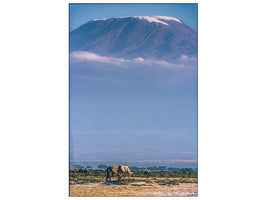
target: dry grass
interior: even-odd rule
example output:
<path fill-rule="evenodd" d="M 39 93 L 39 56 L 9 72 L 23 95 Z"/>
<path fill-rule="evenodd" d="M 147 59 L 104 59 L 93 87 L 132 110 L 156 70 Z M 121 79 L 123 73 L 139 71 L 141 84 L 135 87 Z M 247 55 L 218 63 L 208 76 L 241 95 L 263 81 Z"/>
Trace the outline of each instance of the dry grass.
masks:
<path fill-rule="evenodd" d="M 180 178 L 135 178 L 133 182 L 131 181 L 126 184 L 120 184 L 116 181 L 108 182 L 93 183 L 83 184 L 76 184 L 70 185 L 70 196 L 197 196 L 197 178 L 192 178 L 186 181 L 195 182 L 193 183 L 179 183 Z"/>

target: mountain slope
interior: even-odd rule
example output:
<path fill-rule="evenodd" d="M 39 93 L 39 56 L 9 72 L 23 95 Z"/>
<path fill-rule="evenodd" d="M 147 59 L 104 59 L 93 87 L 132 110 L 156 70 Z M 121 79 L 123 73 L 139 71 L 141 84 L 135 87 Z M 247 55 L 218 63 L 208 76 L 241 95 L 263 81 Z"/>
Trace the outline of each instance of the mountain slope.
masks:
<path fill-rule="evenodd" d="M 139 57 L 159 60 L 160 59 L 173 61 L 181 57 L 182 55 L 193 56 L 197 56 L 197 32 L 179 20 L 175 18 L 163 16 L 157 16 L 153 17 L 145 16 L 138 16 L 136 17 L 128 17 L 116 18 L 93 20 L 76 29 L 70 33 L 70 51 L 85 51 L 94 53 L 98 55 L 127 58 L 134 58 Z"/>

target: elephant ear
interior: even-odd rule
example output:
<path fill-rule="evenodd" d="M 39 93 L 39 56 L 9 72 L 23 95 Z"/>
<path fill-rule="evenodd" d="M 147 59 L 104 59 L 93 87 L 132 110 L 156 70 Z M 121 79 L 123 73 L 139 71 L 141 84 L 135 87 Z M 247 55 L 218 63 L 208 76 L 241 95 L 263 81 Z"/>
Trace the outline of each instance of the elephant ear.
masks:
<path fill-rule="evenodd" d="M 124 170 L 123 166 L 119 165 L 121 166 L 118 166 L 118 170 L 122 172 L 124 172 Z"/>
<path fill-rule="evenodd" d="M 127 172 L 127 170 L 128 170 L 126 166 L 122 166 L 122 170 L 123 172 Z"/>

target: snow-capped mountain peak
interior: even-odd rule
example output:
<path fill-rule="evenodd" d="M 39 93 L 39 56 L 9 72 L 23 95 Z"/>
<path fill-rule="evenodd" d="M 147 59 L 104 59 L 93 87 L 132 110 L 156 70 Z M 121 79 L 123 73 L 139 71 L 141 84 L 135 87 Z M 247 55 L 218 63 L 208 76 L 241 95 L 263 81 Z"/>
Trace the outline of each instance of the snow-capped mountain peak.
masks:
<path fill-rule="evenodd" d="M 120 17 L 104 19 L 106 18 L 92 20 L 78 28 L 70 32 L 70 51 L 84 51 L 93 53 L 98 55 L 105 56 L 128 59 L 133 59 L 139 57 L 146 59 L 157 59 L 170 61 L 178 59 L 183 55 L 192 56 L 197 56 L 197 32 L 178 19 L 173 17 L 165 16 L 133 16 L 131 17 Z"/>

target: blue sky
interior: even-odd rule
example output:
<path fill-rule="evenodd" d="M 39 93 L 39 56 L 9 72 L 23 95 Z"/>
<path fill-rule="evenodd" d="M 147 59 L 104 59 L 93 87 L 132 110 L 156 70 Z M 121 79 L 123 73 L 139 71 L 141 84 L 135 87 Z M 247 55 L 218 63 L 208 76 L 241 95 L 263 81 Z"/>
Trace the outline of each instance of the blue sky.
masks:
<path fill-rule="evenodd" d="M 96 160 L 119 160 L 124 161 L 131 160 L 188 160 L 197 159 L 197 59 L 184 56 L 179 65 L 171 65 L 167 67 L 160 63 L 151 65 L 129 61 L 119 64 L 110 58 L 111 62 L 107 63 L 108 57 L 102 57 L 98 55 L 90 54 L 90 58 L 95 58 L 99 60 L 79 60 L 71 59 L 70 66 L 70 160 L 85 160 L 89 161 Z M 197 29 L 197 5 L 193 4 L 174 5 L 156 4 L 151 5 L 123 4 L 116 5 L 82 4 L 70 4 L 70 29 L 75 28 L 92 19 L 124 16 L 153 15 L 166 15 L 178 18 Z"/>
<path fill-rule="evenodd" d="M 197 4 L 70 4 L 69 15 L 70 13 L 70 30 L 73 30 L 78 27 L 93 19 L 104 18 L 120 17 L 127 16 L 152 16 L 156 15 L 165 16 L 169 16 L 177 18 L 183 21 L 188 25 L 195 30 L 197 30 L 197 15 L 198 17 L 197 8 Z"/>

